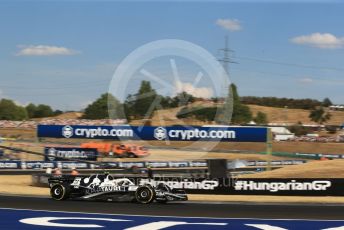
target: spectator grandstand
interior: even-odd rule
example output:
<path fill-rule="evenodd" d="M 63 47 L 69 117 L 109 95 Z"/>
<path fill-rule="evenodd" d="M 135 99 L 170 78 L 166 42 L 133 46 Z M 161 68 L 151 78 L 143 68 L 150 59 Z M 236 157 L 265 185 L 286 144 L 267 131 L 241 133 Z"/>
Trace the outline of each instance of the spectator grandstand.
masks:
<path fill-rule="evenodd" d="M 343 111 L 344 111 L 344 105 L 333 105 L 329 106 L 330 110 Z"/>
<path fill-rule="evenodd" d="M 35 129 L 39 124 L 50 125 L 118 125 L 127 124 L 127 121 L 124 119 L 102 119 L 98 120 L 78 119 L 64 119 L 52 118 L 50 119 L 46 119 L 39 121 L 16 121 L 0 120 L 0 128 L 18 128 L 31 129 Z"/>
<path fill-rule="evenodd" d="M 309 136 L 305 135 L 305 136 L 296 137 L 288 139 L 290 140 L 288 141 L 303 142 L 321 142 L 325 143 L 332 142 L 344 142 L 344 140 L 342 136 L 341 135 L 335 136 L 321 137 L 323 136 Z"/>

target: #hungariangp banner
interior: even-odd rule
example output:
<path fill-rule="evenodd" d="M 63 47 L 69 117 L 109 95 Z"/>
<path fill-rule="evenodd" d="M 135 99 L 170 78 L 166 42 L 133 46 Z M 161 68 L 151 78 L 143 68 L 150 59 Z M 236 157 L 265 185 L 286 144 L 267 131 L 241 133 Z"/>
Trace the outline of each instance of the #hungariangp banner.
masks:
<path fill-rule="evenodd" d="M 73 138 L 96 139 L 105 139 L 118 140 L 122 139 L 127 140 L 158 140 L 162 141 L 166 140 L 173 141 L 213 141 L 236 142 L 267 142 L 267 128 L 263 127 L 211 127 L 191 126 L 187 127 L 179 126 L 162 127 L 150 126 L 93 126 L 71 125 L 73 126 L 65 125 L 38 125 L 37 130 L 37 137 L 56 138 Z"/>

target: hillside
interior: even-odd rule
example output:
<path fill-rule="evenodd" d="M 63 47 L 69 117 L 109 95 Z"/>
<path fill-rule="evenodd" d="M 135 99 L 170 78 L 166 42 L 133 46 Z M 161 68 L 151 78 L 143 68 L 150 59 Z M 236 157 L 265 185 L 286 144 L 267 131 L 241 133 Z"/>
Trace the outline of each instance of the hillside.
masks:
<path fill-rule="evenodd" d="M 254 116 L 260 111 L 266 113 L 268 117 L 268 121 L 271 123 L 282 123 L 295 124 L 301 122 L 304 124 L 317 124 L 311 121 L 308 116 L 310 112 L 309 110 L 297 109 L 289 109 L 272 107 L 253 105 L 248 105 L 250 108 Z M 168 109 L 164 109 L 156 111 L 153 116 L 151 125 L 157 126 L 162 125 L 179 125 L 183 124 L 194 125 L 203 125 L 207 123 L 199 121 L 192 119 L 188 119 L 180 120 L 175 116 L 182 107 L 178 107 L 176 108 Z M 340 125 L 344 123 L 344 111 L 329 111 L 332 116 L 330 120 L 326 124 L 336 125 Z M 195 107 L 198 106 L 208 107 L 213 106 L 211 103 L 203 103 L 197 102 L 190 105 Z M 136 124 L 141 123 L 140 121 L 133 121 L 132 124 Z"/>
<path fill-rule="evenodd" d="M 151 125 L 156 126 L 160 126 L 181 125 L 185 125 L 183 124 L 192 125 L 203 125 L 207 123 L 193 119 L 185 119 L 181 120 L 176 117 L 177 114 L 183 106 L 180 106 L 182 107 L 178 107 L 169 109 L 163 109 L 155 111 L 151 119 Z M 202 107 L 200 106 L 206 107 L 210 107 L 214 105 L 212 103 L 200 102 L 196 102 L 189 106 L 198 107 Z M 142 125 L 142 121 L 140 120 L 135 120 L 130 122 L 131 125 Z"/>
<path fill-rule="evenodd" d="M 54 119 L 78 119 L 82 117 L 83 113 L 81 112 L 67 112 L 63 113 L 59 115 L 51 117 L 37 118 L 33 118 L 30 120 L 36 121 L 40 121 Z"/>
<path fill-rule="evenodd" d="M 297 109 L 290 109 L 271 107 L 262 106 L 254 105 L 248 105 L 253 113 L 254 114 L 255 114 L 259 111 L 266 113 L 268 117 L 268 121 L 271 123 L 293 123 L 291 124 L 298 123 L 299 121 L 305 124 L 316 124 L 309 119 L 309 110 Z M 329 111 L 332 116 L 330 120 L 326 123 L 324 124 L 339 125 L 340 125 L 344 123 L 344 111 Z"/>
<path fill-rule="evenodd" d="M 54 118 L 61 119 L 78 119 L 82 117 L 83 113 L 79 112 L 67 112 L 62 114 L 61 114 L 54 117 Z"/>
<path fill-rule="evenodd" d="M 273 107 L 262 106 L 256 105 L 248 105 L 254 116 L 259 112 L 263 112 L 267 115 L 269 123 L 276 123 L 295 124 L 301 122 L 304 124 L 317 124 L 311 121 L 308 116 L 309 116 L 310 110 L 298 109 L 289 109 Z M 151 125 L 156 126 L 187 125 L 195 125 L 216 124 L 213 122 L 204 122 L 191 118 L 183 119 L 179 119 L 176 117 L 177 113 L 181 110 L 183 106 L 174 108 L 166 109 L 162 109 L 155 111 L 151 119 Z M 53 117 L 39 118 L 30 119 L 39 122 L 44 120 L 57 119 L 80 119 L 84 113 L 81 112 L 67 112 Z M 325 124 L 334 125 L 340 125 L 344 123 L 344 111 L 329 111 L 331 115 L 331 119 Z M 216 106 L 210 102 L 196 102 L 188 106 L 191 107 L 211 107 Z M 134 120 L 129 123 L 132 125 L 142 125 L 142 120 Z"/>

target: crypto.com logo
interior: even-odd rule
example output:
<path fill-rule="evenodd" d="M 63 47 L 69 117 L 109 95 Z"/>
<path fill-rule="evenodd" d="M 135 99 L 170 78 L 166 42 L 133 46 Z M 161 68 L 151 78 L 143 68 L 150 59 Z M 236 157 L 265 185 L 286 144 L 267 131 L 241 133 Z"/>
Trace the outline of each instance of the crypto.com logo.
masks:
<path fill-rule="evenodd" d="M 154 137 L 158 140 L 162 140 L 166 139 L 167 135 L 167 130 L 165 128 L 161 127 L 157 127 L 154 131 Z"/>
<path fill-rule="evenodd" d="M 56 157 L 56 149 L 54 148 L 49 148 L 48 150 L 48 154 L 47 155 L 49 156 L 47 156 L 50 161 L 54 161 Z"/>
<path fill-rule="evenodd" d="M 62 129 L 62 134 L 65 138 L 69 138 L 73 136 L 73 128 L 70 126 L 64 126 Z"/>
<path fill-rule="evenodd" d="M 211 97 L 226 97 L 227 99 L 225 108 L 217 107 L 215 118 L 217 120 L 229 124 L 232 114 L 232 97 L 227 97 L 230 92 L 229 87 L 230 83 L 228 75 L 223 67 L 212 54 L 203 48 L 193 43 L 187 41 L 174 39 L 168 39 L 164 40 L 159 40 L 148 43 L 138 48 L 131 53 L 118 65 L 111 81 L 108 93 L 121 100 L 132 100 L 128 95 L 133 89 L 133 82 L 137 82 L 134 86 L 136 91 L 140 87 L 136 77 L 149 81 L 157 93 L 164 96 L 178 96 L 181 102 L 190 100 L 179 94 L 184 91 L 188 94 L 193 95 L 195 89 L 204 89 L 204 85 L 212 93 Z M 154 112 L 163 108 L 161 104 L 161 97 L 157 96 L 149 106 L 142 120 L 142 125 L 154 115 L 156 124 L 151 124 L 158 126 L 167 126 L 164 118 Z M 115 109 L 115 104 L 111 104 L 112 101 L 110 97 L 108 101 L 109 115 L 110 118 L 115 119 L 119 117 L 126 116 L 124 109 Z M 162 129 L 157 129 L 154 136 L 158 140 L 163 140 L 169 145 L 169 139 L 164 137 L 164 133 Z M 191 73 L 186 74 L 183 68 L 178 68 L 178 66 L 183 60 L 188 62 L 187 68 L 192 67 Z M 147 95 L 139 95 L 134 97 L 137 101 L 153 96 L 147 93 Z M 216 145 L 216 141 L 207 143 L 209 149 Z M 187 127 L 187 125 L 180 119 L 178 125 Z M 190 107 L 189 111 L 197 110 L 201 107 Z M 182 83 L 187 84 L 188 89 L 180 87 Z M 159 69 L 164 71 L 164 74 L 158 73 Z M 151 63 L 160 63 L 155 66 Z M 144 145 L 150 146 L 149 142 Z M 189 147 L 195 142 L 190 143 Z M 202 88 L 199 84 L 203 84 Z"/>

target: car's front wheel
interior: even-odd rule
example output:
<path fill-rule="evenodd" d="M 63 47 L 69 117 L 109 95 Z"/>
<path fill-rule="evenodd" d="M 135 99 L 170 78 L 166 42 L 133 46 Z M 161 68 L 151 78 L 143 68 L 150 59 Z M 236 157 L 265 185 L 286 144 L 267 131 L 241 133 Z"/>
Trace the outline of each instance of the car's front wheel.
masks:
<path fill-rule="evenodd" d="M 155 193 L 154 189 L 151 186 L 147 185 L 143 185 L 145 186 L 141 186 L 136 190 L 135 195 L 135 197 L 137 202 L 143 204 L 147 204 L 153 202 L 153 201 L 155 197 Z"/>
<path fill-rule="evenodd" d="M 69 195 L 67 190 L 66 187 L 60 184 L 57 184 L 53 186 L 50 191 L 51 197 L 55 200 L 64 200 L 68 198 L 68 194 Z"/>

